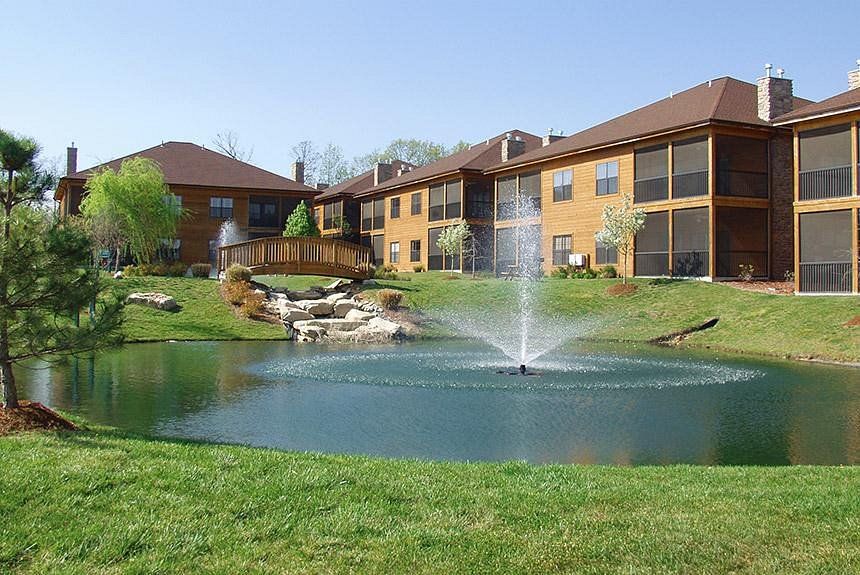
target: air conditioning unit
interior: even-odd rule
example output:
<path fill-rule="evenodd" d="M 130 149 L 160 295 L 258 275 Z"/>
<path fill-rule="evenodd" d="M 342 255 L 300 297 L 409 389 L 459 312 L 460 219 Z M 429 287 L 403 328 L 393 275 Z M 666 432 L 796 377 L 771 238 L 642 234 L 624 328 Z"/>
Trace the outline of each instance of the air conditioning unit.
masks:
<path fill-rule="evenodd" d="M 569 264 L 576 267 L 587 267 L 587 254 L 577 253 L 569 254 Z"/>

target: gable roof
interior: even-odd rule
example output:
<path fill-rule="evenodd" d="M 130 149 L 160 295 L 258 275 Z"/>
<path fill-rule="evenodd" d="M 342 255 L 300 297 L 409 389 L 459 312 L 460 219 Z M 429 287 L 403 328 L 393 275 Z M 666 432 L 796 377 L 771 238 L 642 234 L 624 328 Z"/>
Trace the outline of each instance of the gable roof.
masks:
<path fill-rule="evenodd" d="M 106 167 L 118 171 L 123 160 L 139 156 L 150 159 L 158 163 L 163 173 L 166 184 L 222 188 L 242 188 L 281 191 L 295 191 L 316 194 L 317 190 L 295 181 L 198 145 L 193 143 L 170 141 L 66 176 L 60 181 L 85 181 L 93 173 Z"/>
<path fill-rule="evenodd" d="M 513 137 L 519 136 L 525 143 L 526 152 L 540 147 L 542 142 L 541 138 L 519 130 L 511 130 L 480 143 L 473 145 L 469 148 L 413 170 L 400 176 L 386 181 L 377 186 L 371 187 L 356 194 L 356 196 L 363 196 L 431 179 L 463 170 L 476 171 L 482 171 L 501 160 L 502 141 L 506 139 L 509 134 Z"/>
<path fill-rule="evenodd" d="M 715 122 L 725 122 L 768 127 L 772 125 L 758 117 L 757 86 L 728 77 L 724 77 L 700 84 L 691 88 L 579 132 L 509 161 L 491 166 L 487 171 L 499 171 L 510 167 L 647 137 L 684 128 Z M 806 105 L 810 101 L 795 97 L 795 106 Z"/>
<path fill-rule="evenodd" d="M 773 122 L 778 125 L 784 125 L 815 117 L 831 115 L 844 112 L 860 110 L 860 87 L 841 93 L 816 103 L 811 103 L 793 111 L 778 117 Z"/>
<path fill-rule="evenodd" d="M 316 202 L 328 200 L 340 196 L 346 196 L 351 197 L 358 192 L 373 187 L 374 177 L 374 168 L 326 189 L 315 198 Z M 416 168 L 413 164 L 399 160 L 392 160 L 391 162 L 393 175 L 402 168 L 407 167 Z"/>

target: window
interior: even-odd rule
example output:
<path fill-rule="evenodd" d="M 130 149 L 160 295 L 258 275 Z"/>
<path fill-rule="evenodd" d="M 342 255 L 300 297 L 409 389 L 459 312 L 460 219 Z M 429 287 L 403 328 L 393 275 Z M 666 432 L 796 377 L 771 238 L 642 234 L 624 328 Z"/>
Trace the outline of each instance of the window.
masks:
<path fill-rule="evenodd" d="M 428 231 L 428 270 L 442 270 L 444 264 L 442 252 L 437 243 L 440 233 L 441 235 L 442 228 L 435 228 Z"/>
<path fill-rule="evenodd" d="M 322 229 L 325 230 L 331 229 L 333 226 L 333 204 L 325 204 L 323 207 L 323 224 Z"/>
<path fill-rule="evenodd" d="M 411 215 L 420 215 L 422 211 L 422 192 L 416 192 L 411 195 Z"/>
<path fill-rule="evenodd" d="M 540 215 L 541 204 L 540 171 L 519 175 L 519 188 L 520 196 L 519 201 L 524 204 L 517 207 L 518 214 L 522 217 L 530 217 Z"/>
<path fill-rule="evenodd" d="M 377 235 L 372 237 L 371 244 L 372 250 L 372 254 L 374 266 L 379 266 L 383 265 L 384 261 L 384 235 Z"/>
<path fill-rule="evenodd" d="M 852 280 L 852 214 L 850 210 L 804 213 L 799 215 L 800 279 L 800 289 L 804 292 L 850 292 Z"/>
<path fill-rule="evenodd" d="M 283 214 L 279 227 L 284 223 L 288 216 L 292 214 L 298 206 L 301 200 L 296 198 L 283 198 L 281 201 L 281 214 Z M 312 212 L 317 223 L 318 223 L 317 209 L 313 209 Z"/>
<path fill-rule="evenodd" d="M 618 261 L 617 250 L 615 247 L 607 245 L 599 241 L 596 241 L 595 252 L 597 265 L 617 265 Z"/>
<path fill-rule="evenodd" d="M 166 194 L 163 198 L 166 205 L 174 207 L 177 213 L 180 213 L 182 209 L 182 196 L 180 195 Z"/>
<path fill-rule="evenodd" d="M 210 197 L 210 217 L 215 218 L 229 219 L 233 217 L 233 198 L 217 197 Z"/>
<path fill-rule="evenodd" d="M 801 132 L 799 136 L 799 200 L 809 200 L 849 196 L 852 192 L 851 142 L 849 125 L 842 125 Z"/>
<path fill-rule="evenodd" d="M 429 211 L 429 221 L 438 221 L 444 219 L 445 187 L 442 183 L 436 185 L 430 186 L 429 191 L 430 196 Z"/>
<path fill-rule="evenodd" d="M 384 228 L 385 217 L 384 213 L 385 207 L 385 198 L 379 198 L 374 200 L 373 201 L 373 229 L 375 230 Z"/>
<path fill-rule="evenodd" d="M 681 198 L 708 195 L 708 172 L 709 154 L 707 137 L 702 137 L 673 143 L 673 193 L 673 198 Z"/>
<path fill-rule="evenodd" d="M 491 219 L 493 216 L 493 201 L 491 183 L 486 180 L 474 180 L 465 182 L 465 217 L 472 218 Z"/>
<path fill-rule="evenodd" d="M 252 197 L 249 200 L 249 226 L 254 227 L 281 227 L 282 223 L 278 217 L 278 198 Z"/>
<path fill-rule="evenodd" d="M 420 252 L 421 250 L 421 240 L 410 240 L 410 262 L 419 262 L 421 258 Z"/>
<path fill-rule="evenodd" d="M 668 246 L 669 242 L 669 228 L 668 211 L 648 213 L 644 226 L 635 236 L 634 273 L 639 276 L 663 276 L 669 274 Z"/>
<path fill-rule="evenodd" d="M 399 263 L 400 246 L 399 242 L 391 242 L 390 245 L 390 257 L 389 259 L 390 263 Z"/>
<path fill-rule="evenodd" d="M 461 215 L 461 192 L 462 188 L 460 180 L 453 180 L 445 183 L 445 218 L 448 219 L 459 218 Z"/>
<path fill-rule="evenodd" d="M 173 240 L 161 239 L 159 248 L 157 254 L 158 259 L 162 261 L 176 262 L 180 261 L 181 244 L 181 240 L 177 239 Z"/>
<path fill-rule="evenodd" d="M 498 220 L 506 220 L 515 218 L 516 214 L 516 197 L 517 179 L 516 175 L 497 179 L 497 205 L 496 212 Z"/>
<path fill-rule="evenodd" d="M 685 277 L 700 277 L 709 275 L 709 251 L 710 247 L 709 236 L 709 207 L 692 209 L 676 210 L 672 213 L 673 221 L 673 262 L 672 271 L 674 276 Z"/>
<path fill-rule="evenodd" d="M 208 242 L 208 262 L 214 266 L 217 265 L 217 260 L 219 243 L 219 239 L 209 239 Z"/>
<path fill-rule="evenodd" d="M 552 257 L 552 262 L 554 266 L 564 266 L 568 265 L 571 251 L 571 235 L 553 236 Z"/>
<path fill-rule="evenodd" d="M 610 195 L 618 192 L 618 161 L 599 163 L 596 166 L 596 195 Z"/>
<path fill-rule="evenodd" d="M 400 217 L 400 197 L 391 198 L 390 203 L 390 218 L 395 219 Z"/>
<path fill-rule="evenodd" d="M 364 232 L 373 229 L 373 217 L 372 213 L 373 205 L 372 201 L 364 201 L 361 205 L 361 228 Z"/>
<path fill-rule="evenodd" d="M 768 140 L 733 136 L 718 135 L 715 139 L 716 155 L 716 194 L 726 196 L 759 197 L 768 198 Z"/>
<path fill-rule="evenodd" d="M 572 175 L 573 171 L 571 169 L 567 169 L 553 173 L 553 201 L 556 202 L 570 200 L 572 199 Z"/>
<path fill-rule="evenodd" d="M 668 144 L 639 149 L 634 151 L 634 201 L 637 203 L 662 200 L 668 199 Z"/>
<path fill-rule="evenodd" d="M 752 265 L 757 275 L 766 274 L 768 269 L 768 252 L 770 242 L 768 232 L 768 209 L 760 209 L 720 206 L 715 211 L 715 276 L 720 277 L 738 277 L 741 265 L 747 266 Z"/>

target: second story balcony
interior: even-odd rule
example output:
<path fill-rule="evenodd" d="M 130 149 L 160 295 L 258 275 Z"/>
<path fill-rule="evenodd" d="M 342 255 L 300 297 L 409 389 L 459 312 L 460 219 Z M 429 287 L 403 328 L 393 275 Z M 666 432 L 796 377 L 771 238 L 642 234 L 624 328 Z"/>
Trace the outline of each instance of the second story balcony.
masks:
<path fill-rule="evenodd" d="M 799 171 L 799 200 L 814 200 L 843 197 L 852 195 L 852 170 L 850 165 Z"/>
<path fill-rule="evenodd" d="M 853 192 L 853 183 L 851 141 L 851 126 L 846 124 L 805 131 L 798 133 L 799 164 L 798 169 L 798 200 L 818 200 L 851 196 Z"/>

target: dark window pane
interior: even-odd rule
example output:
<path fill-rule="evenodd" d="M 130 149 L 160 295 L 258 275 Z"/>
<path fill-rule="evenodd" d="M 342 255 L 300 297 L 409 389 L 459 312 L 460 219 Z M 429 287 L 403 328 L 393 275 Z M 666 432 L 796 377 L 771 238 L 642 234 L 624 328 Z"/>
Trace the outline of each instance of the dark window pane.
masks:
<path fill-rule="evenodd" d="M 673 143 L 673 174 L 679 174 L 702 171 L 708 171 L 708 142 L 707 137 L 703 137 Z"/>
<path fill-rule="evenodd" d="M 653 276 L 668 275 L 669 271 L 668 248 L 669 239 L 668 228 L 668 212 L 656 212 L 647 214 L 643 229 L 636 235 L 635 244 L 634 271 L 636 275 L 645 276 Z"/>
<path fill-rule="evenodd" d="M 445 219 L 459 218 L 461 215 L 461 183 L 459 179 L 445 183 L 446 192 Z"/>
<path fill-rule="evenodd" d="M 465 185 L 465 201 L 466 203 L 465 216 L 471 218 L 489 219 L 493 217 L 493 203 L 491 186 L 489 181 L 484 180 L 482 181 L 467 181 Z"/>
<path fill-rule="evenodd" d="M 568 200 L 572 199 L 572 170 L 562 170 L 553 174 L 553 201 L 555 202 Z"/>
<path fill-rule="evenodd" d="M 429 187 L 429 213 L 428 217 L 429 221 L 436 221 L 444 219 L 445 188 L 443 184 L 440 184 Z"/>
<path fill-rule="evenodd" d="M 716 265 L 715 276 L 720 277 L 737 277 L 740 272 L 740 266 L 753 266 L 755 276 L 768 276 L 768 251 L 769 247 L 768 232 L 768 210 L 762 209 L 727 207 L 718 207 L 716 211 L 715 234 Z"/>
<path fill-rule="evenodd" d="M 372 212 L 373 206 L 371 201 L 364 201 L 361 205 L 361 230 L 368 231 L 372 229 L 373 217 Z"/>
<path fill-rule="evenodd" d="M 614 247 L 606 245 L 599 241 L 596 241 L 596 245 L 595 249 L 596 253 L 596 265 L 602 265 L 617 264 L 617 249 Z"/>
<path fill-rule="evenodd" d="M 851 291 L 852 275 L 852 219 L 850 210 L 800 214 L 800 256 L 799 282 L 801 292 L 846 293 Z"/>
<path fill-rule="evenodd" d="M 323 219 L 323 229 L 326 230 L 331 229 L 334 227 L 332 222 L 333 218 L 333 204 L 325 204 L 323 210 L 324 214 Z"/>
<path fill-rule="evenodd" d="M 421 248 L 421 240 L 411 240 L 410 245 L 410 262 L 418 262 L 421 258 L 420 254 Z"/>
<path fill-rule="evenodd" d="M 390 255 L 389 259 L 391 263 L 399 263 L 400 246 L 399 242 L 392 242 L 390 245 Z"/>
<path fill-rule="evenodd" d="M 373 200 L 373 229 L 376 230 L 383 229 L 385 220 L 385 198 L 381 198 Z"/>
<path fill-rule="evenodd" d="M 768 140 L 764 140 L 751 138 L 719 135 L 715 140 L 717 160 L 717 185 L 716 194 L 724 196 L 759 197 L 764 198 L 768 197 Z"/>
<path fill-rule="evenodd" d="M 520 200 L 529 203 L 519 208 L 521 213 L 527 217 L 532 214 L 532 210 L 540 210 L 541 204 L 540 171 L 519 175 L 519 189 L 521 196 Z"/>
<path fill-rule="evenodd" d="M 851 162 L 850 124 L 807 131 L 799 133 L 800 170 L 805 171 L 836 167 L 849 166 Z"/>
<path fill-rule="evenodd" d="M 422 208 L 422 192 L 416 192 L 411 195 L 411 215 L 417 215 L 421 214 Z"/>
<path fill-rule="evenodd" d="M 596 165 L 596 195 L 604 195 L 615 194 L 618 190 L 618 161 L 600 163 Z"/>
<path fill-rule="evenodd" d="M 428 231 L 428 270 L 443 270 L 443 263 L 442 252 L 436 243 L 443 228 L 435 228 Z"/>
<path fill-rule="evenodd" d="M 384 236 L 382 235 L 372 236 L 372 245 L 374 264 L 376 266 L 381 266 L 384 262 Z"/>
<path fill-rule="evenodd" d="M 400 197 L 396 198 L 392 198 L 390 201 L 390 216 L 392 219 L 399 218 L 400 214 Z"/>
<path fill-rule="evenodd" d="M 673 276 L 698 277 L 709 275 L 709 215 L 708 208 L 697 208 L 673 211 Z"/>
<path fill-rule="evenodd" d="M 663 145 L 636 150 L 634 154 L 635 159 L 634 172 L 635 180 L 639 180 L 655 178 L 664 178 L 668 176 L 668 145 L 664 144 Z"/>
<path fill-rule="evenodd" d="M 505 220 L 515 218 L 516 206 L 517 176 L 504 177 L 497 180 L 497 196 L 496 216 L 498 220 Z"/>
<path fill-rule="evenodd" d="M 514 228 L 504 228 L 496 230 L 496 274 L 500 274 L 508 271 L 509 266 L 514 266 L 516 263 L 516 237 Z"/>
<path fill-rule="evenodd" d="M 564 266 L 569 264 L 569 256 L 571 252 L 571 235 L 565 235 L 563 236 L 553 236 L 552 257 L 552 263 L 556 266 Z"/>

